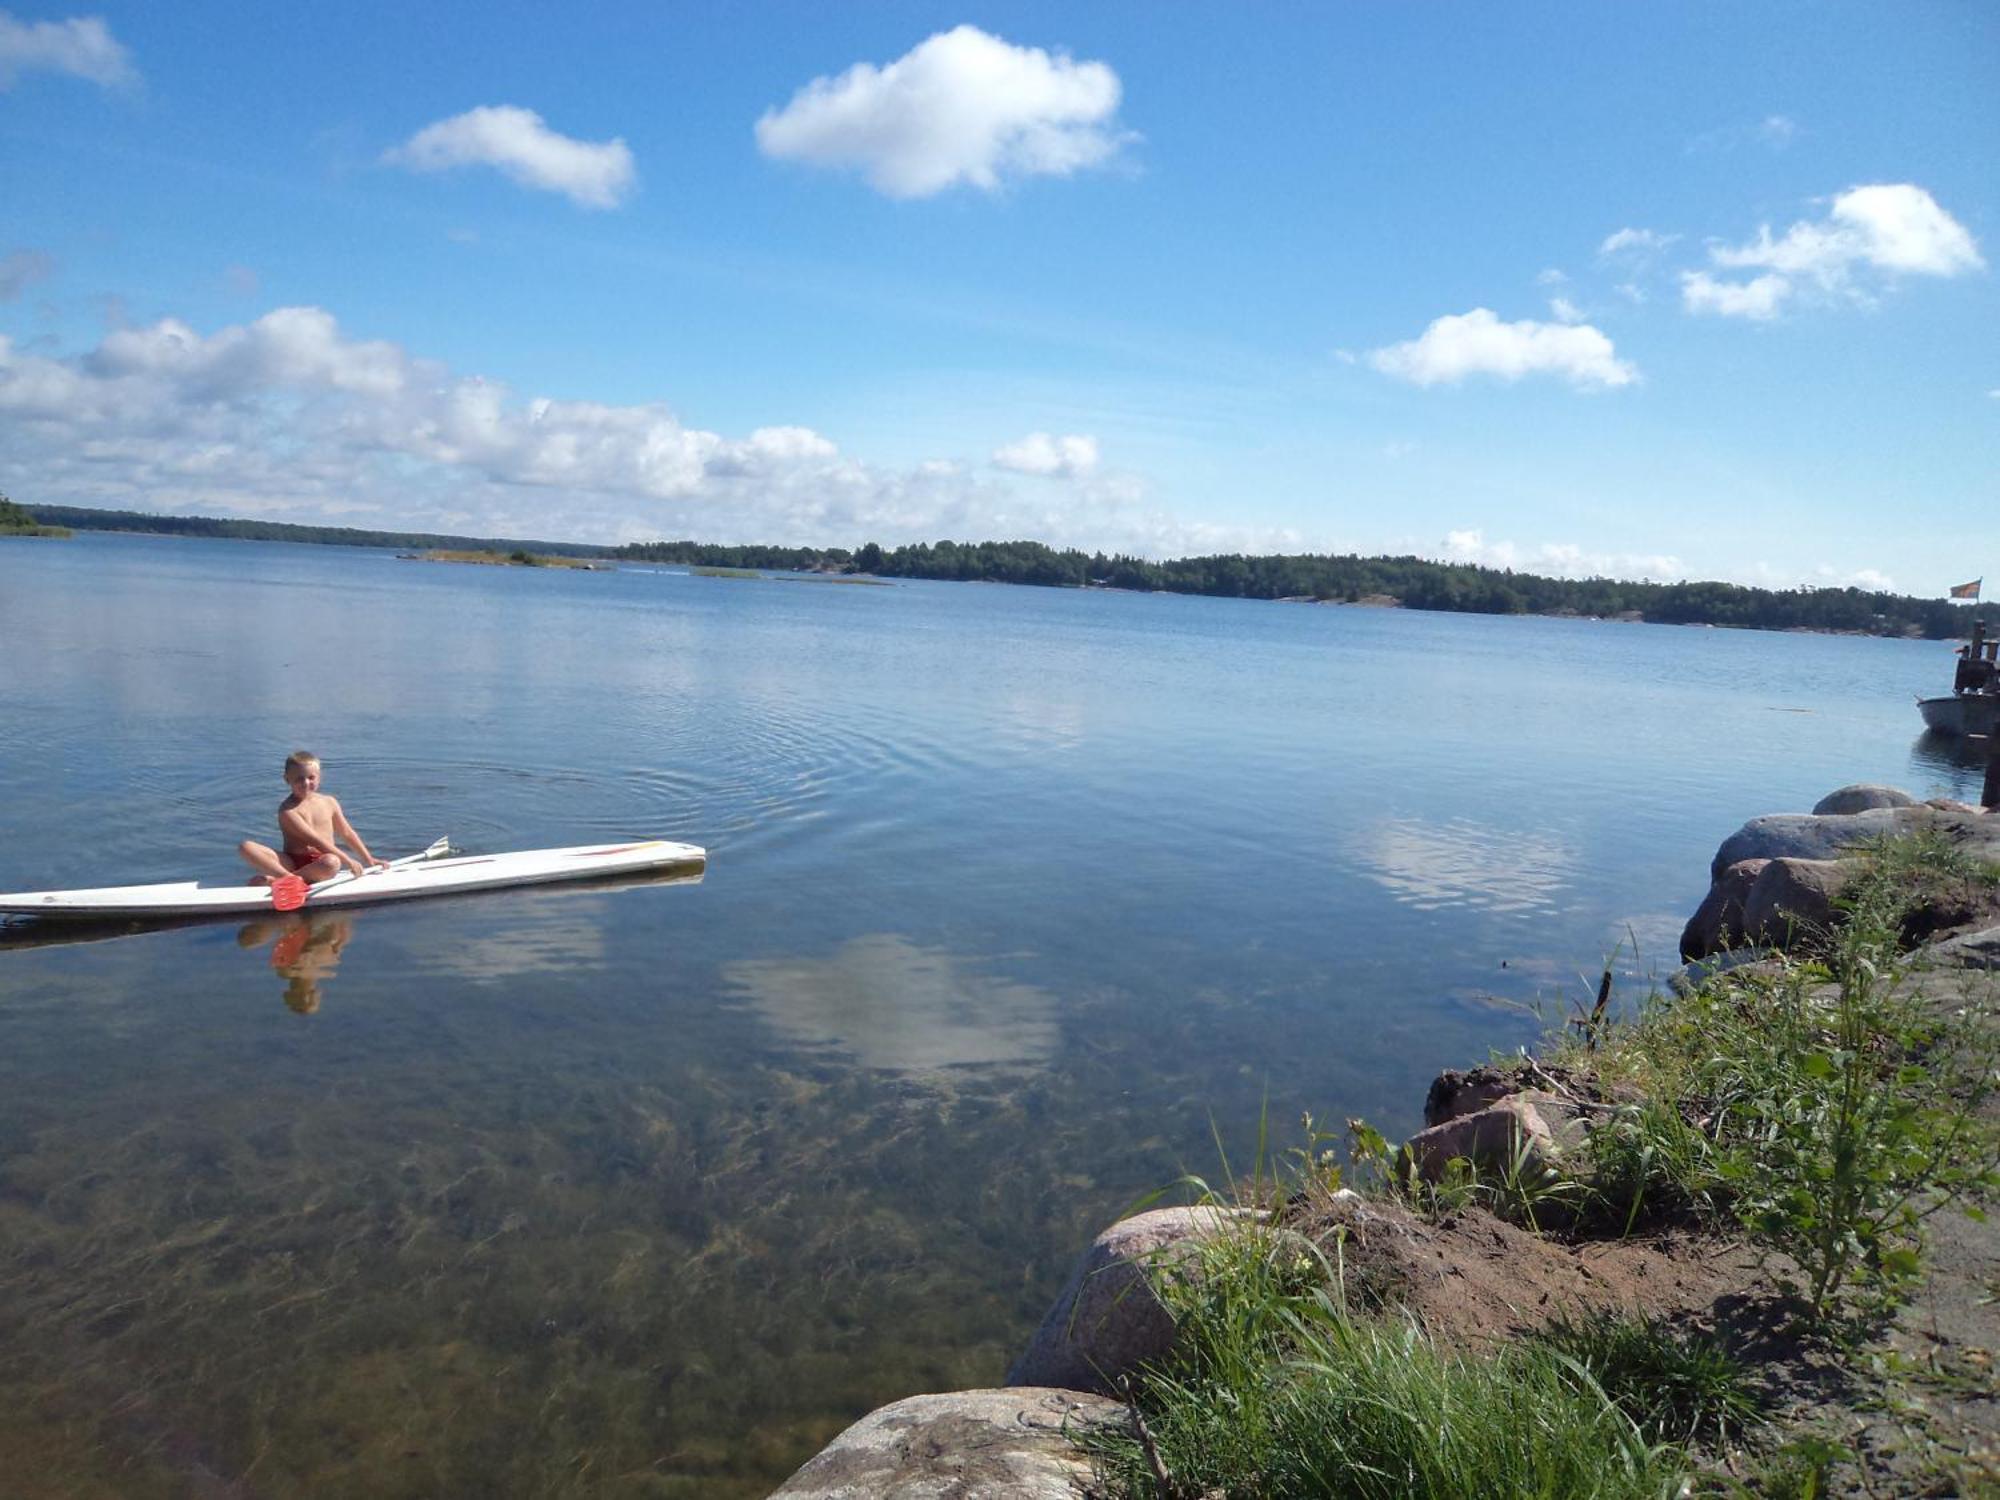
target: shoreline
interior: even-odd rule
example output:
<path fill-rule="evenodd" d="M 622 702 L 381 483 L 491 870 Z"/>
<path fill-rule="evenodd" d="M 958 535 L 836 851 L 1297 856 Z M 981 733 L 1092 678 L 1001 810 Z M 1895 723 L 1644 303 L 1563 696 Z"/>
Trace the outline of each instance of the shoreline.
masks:
<path fill-rule="evenodd" d="M 855 1421 L 773 1493 L 772 1500 L 951 1491 L 1015 1498 L 1263 1493 L 1253 1459 L 1232 1458 L 1299 1400 L 1300 1356 L 1338 1393 L 1378 1377 L 1420 1401 L 1414 1371 L 1460 1390 L 1435 1421 L 1460 1420 L 1487 1394 L 1530 1428 L 1606 1401 L 1664 1445 L 1640 1452 L 1588 1420 L 1537 1461 L 1752 1494 L 1827 1494 L 1831 1485 L 1910 1497 L 2000 1487 L 2000 1401 L 1990 1364 L 2000 1343 L 2000 1226 L 1973 1213 L 2000 1195 L 2000 815 L 1878 787 L 1840 788 L 1809 813 L 1756 818 L 1721 843 L 1708 898 L 1687 924 L 1682 955 L 1690 960 L 1666 994 L 1612 1012 L 1608 966 L 1593 1010 L 1574 1018 L 1532 1053 L 1440 1073 L 1425 1102 L 1425 1129 L 1394 1147 L 1356 1120 L 1344 1166 L 1327 1144 L 1335 1133 L 1308 1120 L 1288 1170 L 1259 1159 L 1252 1183 L 1112 1224 L 1079 1258 L 1039 1330 L 1008 1371 L 1004 1386 L 905 1398 Z M 1757 1130 L 1739 1141 L 1678 1093 L 1686 1063 L 1736 1044 L 1756 1061 L 1732 1110 L 1791 1119 L 1822 1080 L 1864 1080 L 1856 1100 L 1887 1092 L 1880 1116 L 1831 1116 L 1770 1157 Z M 1908 1180 L 1848 1183 L 1820 1130 L 1885 1130 L 1894 1141 L 1902 1115 L 1944 1122 L 1938 1157 L 1918 1172 L 1906 1146 L 1885 1170 Z M 1325 1337 L 1334 1353 L 1284 1356 L 1281 1405 L 1255 1416 L 1265 1378 L 1220 1353 L 1261 1317 L 1274 1350 Z M 1711 1409 L 1684 1428 L 1645 1427 L 1675 1403 L 1699 1366 Z M 1626 1147 L 1677 1139 L 1723 1174 L 1631 1156 Z M 1881 1031 L 1859 1052 L 1817 1052 L 1833 1018 Z M 1834 1174 L 1800 1203 L 1778 1189 L 1820 1150 Z M 1816 1226 L 1847 1212 L 1875 1250 Z M 1895 1195 L 1947 1210 L 1925 1229 Z M 1465 1477 L 1410 1494 L 1464 1493 Z"/>

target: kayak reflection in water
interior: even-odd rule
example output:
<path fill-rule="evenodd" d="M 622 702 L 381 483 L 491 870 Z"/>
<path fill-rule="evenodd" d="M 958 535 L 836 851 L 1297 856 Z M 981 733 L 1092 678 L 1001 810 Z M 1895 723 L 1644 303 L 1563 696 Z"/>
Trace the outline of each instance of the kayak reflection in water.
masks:
<path fill-rule="evenodd" d="M 336 912 L 317 912 L 308 914 L 268 917 L 246 924 L 237 935 L 238 946 L 247 949 L 270 943 L 269 961 L 272 969 L 287 981 L 283 999 L 288 1008 L 301 1015 L 313 1014 L 320 1007 L 322 983 L 336 971 L 341 954 L 354 932 L 352 917 Z"/>

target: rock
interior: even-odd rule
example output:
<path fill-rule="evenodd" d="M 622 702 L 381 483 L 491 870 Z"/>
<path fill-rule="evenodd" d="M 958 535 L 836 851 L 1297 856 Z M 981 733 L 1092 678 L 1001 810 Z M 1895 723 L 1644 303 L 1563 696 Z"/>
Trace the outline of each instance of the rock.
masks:
<path fill-rule="evenodd" d="M 1916 805 L 1917 799 L 1895 788 L 1873 784 L 1852 784 L 1838 789 L 1820 800 L 1812 809 L 1814 815 L 1842 815 L 1877 809 L 1909 807 Z"/>
<path fill-rule="evenodd" d="M 2000 858 L 2000 819 L 1920 805 L 1832 815 L 1788 814 L 1771 815 L 1750 820 L 1721 844 L 1711 866 L 1712 878 L 1740 860 L 1752 858 L 1834 859 L 1851 845 L 1873 838 L 1899 835 L 1929 829 L 1947 834 L 1971 857 L 1990 860 Z"/>
<path fill-rule="evenodd" d="M 1427 1127 L 1433 1127 L 1463 1116 L 1487 1109 L 1502 1099 L 1521 1092 L 1519 1081 L 1489 1065 L 1480 1065 L 1469 1070 L 1445 1069 L 1434 1081 L 1428 1091 L 1424 1107 L 1424 1118 Z"/>
<path fill-rule="evenodd" d="M 1743 924 L 1748 935 L 1782 946 L 1798 938 L 1829 932 L 1842 918 L 1834 903 L 1842 890 L 1860 871 L 1860 861 L 1779 858 L 1768 861 L 1755 879 L 1744 901 Z"/>
<path fill-rule="evenodd" d="M 1087 1493 L 1092 1464 L 1069 1436 L 1081 1426 L 1129 1421 L 1120 1403 L 1067 1390 L 1017 1387 L 909 1397 L 874 1411 L 848 1427 L 780 1487 L 770 1500 L 993 1500 L 1077 1500 Z"/>
<path fill-rule="evenodd" d="M 1990 970 L 2000 968 L 2000 927 L 1989 927 L 1929 944 L 1921 952 L 1925 961 L 1944 968 Z"/>
<path fill-rule="evenodd" d="M 1511 1172 L 1518 1161 L 1524 1174 L 1553 1169 L 1559 1151 L 1553 1131 L 1535 1102 L 1523 1095 L 1513 1095 L 1483 1110 L 1463 1115 L 1415 1134 L 1403 1145 L 1402 1154 L 1424 1180 L 1437 1181 L 1444 1176 L 1451 1160 L 1468 1159 L 1483 1178 Z"/>
<path fill-rule="evenodd" d="M 1711 865 L 1711 877 L 1719 876 L 1732 865 L 1748 858 L 1778 858 L 1831 859 L 1852 844 L 1913 829 L 1933 814 L 1923 809 L 1878 808 L 1851 814 L 1820 816 L 1809 814 L 1777 814 L 1751 819 L 1722 843 Z"/>
<path fill-rule="evenodd" d="M 1725 949 L 1748 931 L 1744 919 L 1744 904 L 1757 877 L 1770 861 L 1763 859 L 1746 859 L 1735 862 L 1712 880 L 1709 892 L 1684 929 L 1680 941 L 1680 955 L 1685 960 L 1696 960 Z"/>
<path fill-rule="evenodd" d="M 1145 1361 L 1161 1359 L 1171 1351 L 1176 1333 L 1175 1320 L 1154 1293 L 1147 1270 L 1182 1258 L 1197 1241 L 1217 1234 L 1249 1216 L 1235 1211 L 1199 1207 L 1152 1210 L 1122 1221 L 1105 1230 L 1079 1257 L 1068 1280 L 1027 1347 L 1007 1373 L 1006 1385 L 1052 1387 L 1105 1394 L 1115 1390 L 1117 1378 Z"/>
<path fill-rule="evenodd" d="M 1668 981 L 1675 992 L 1682 995 L 1689 995 L 1706 980 L 1717 975 L 1765 964 L 1772 959 L 1773 949 L 1747 946 L 1727 949 L 1686 964 Z M 1765 971 L 1775 975 L 1776 970 L 1774 965 Z"/>

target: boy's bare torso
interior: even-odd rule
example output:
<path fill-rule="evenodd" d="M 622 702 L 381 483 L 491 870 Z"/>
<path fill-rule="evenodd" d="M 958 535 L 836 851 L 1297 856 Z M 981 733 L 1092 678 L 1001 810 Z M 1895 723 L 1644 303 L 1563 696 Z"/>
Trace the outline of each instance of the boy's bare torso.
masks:
<path fill-rule="evenodd" d="M 279 806 L 279 826 L 287 852 L 298 852 L 308 847 L 330 852 L 335 846 L 335 820 L 340 814 L 339 804 L 331 794 L 314 791 L 309 793 L 287 797 Z"/>

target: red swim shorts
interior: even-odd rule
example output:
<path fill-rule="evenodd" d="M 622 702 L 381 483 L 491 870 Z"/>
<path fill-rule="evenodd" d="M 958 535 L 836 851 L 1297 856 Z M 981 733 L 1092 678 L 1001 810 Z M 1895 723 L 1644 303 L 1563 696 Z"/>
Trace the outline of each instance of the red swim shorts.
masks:
<path fill-rule="evenodd" d="M 309 845 L 296 849 L 288 848 L 284 851 L 286 856 L 292 863 L 294 870 L 311 865 L 326 857 L 327 851 Z"/>

